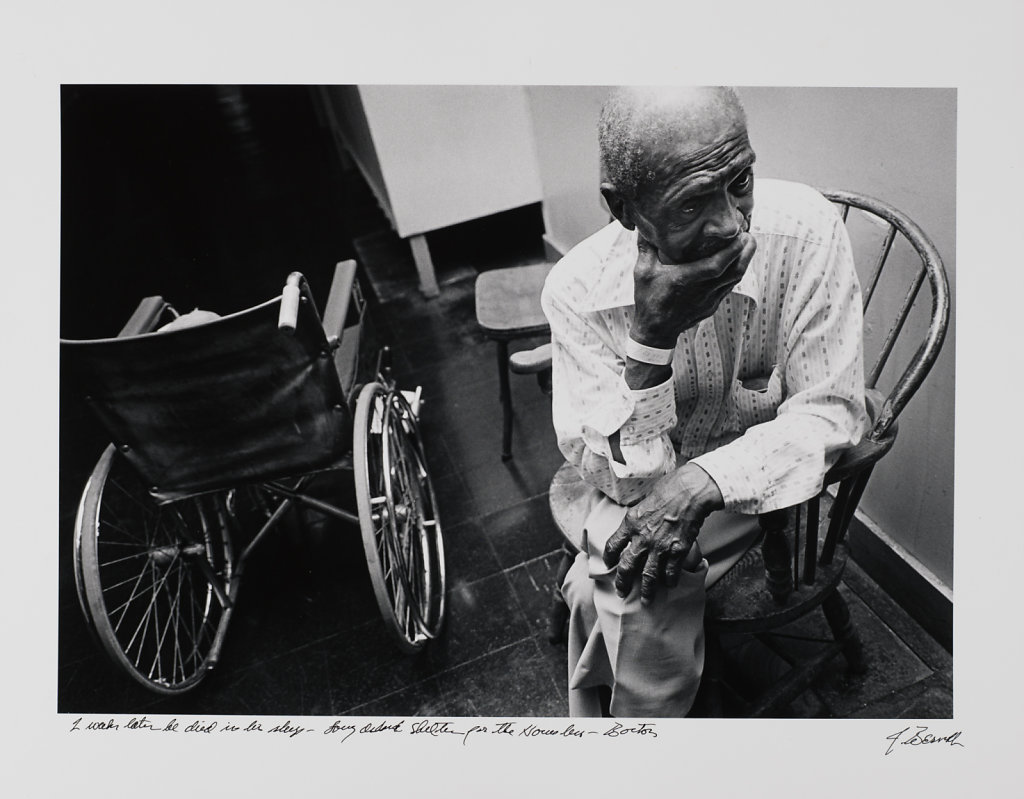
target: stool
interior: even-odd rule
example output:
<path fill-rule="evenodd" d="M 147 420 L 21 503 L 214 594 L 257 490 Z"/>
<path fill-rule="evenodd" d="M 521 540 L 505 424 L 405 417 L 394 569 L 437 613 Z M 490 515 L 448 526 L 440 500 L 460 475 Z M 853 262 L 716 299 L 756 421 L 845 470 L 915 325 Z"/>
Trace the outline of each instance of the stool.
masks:
<path fill-rule="evenodd" d="M 492 270 L 481 273 L 477 278 L 475 286 L 476 319 L 485 335 L 496 342 L 503 418 L 502 460 L 511 459 L 511 443 L 513 416 L 509 380 L 510 362 L 508 345 L 510 341 L 549 333 L 549 327 L 541 307 L 541 293 L 545 280 L 553 265 L 548 263 Z M 531 358 L 520 363 L 516 362 L 512 371 L 526 373 L 539 371 Z"/>

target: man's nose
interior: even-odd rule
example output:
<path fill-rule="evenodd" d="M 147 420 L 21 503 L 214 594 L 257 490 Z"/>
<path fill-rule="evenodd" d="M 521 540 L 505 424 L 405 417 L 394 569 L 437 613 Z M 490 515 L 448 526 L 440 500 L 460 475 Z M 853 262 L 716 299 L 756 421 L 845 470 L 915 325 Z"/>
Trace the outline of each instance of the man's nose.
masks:
<path fill-rule="evenodd" d="M 734 238 L 741 232 L 743 225 L 743 216 L 726 191 L 716 197 L 707 214 L 703 232 L 705 236 L 728 240 Z"/>

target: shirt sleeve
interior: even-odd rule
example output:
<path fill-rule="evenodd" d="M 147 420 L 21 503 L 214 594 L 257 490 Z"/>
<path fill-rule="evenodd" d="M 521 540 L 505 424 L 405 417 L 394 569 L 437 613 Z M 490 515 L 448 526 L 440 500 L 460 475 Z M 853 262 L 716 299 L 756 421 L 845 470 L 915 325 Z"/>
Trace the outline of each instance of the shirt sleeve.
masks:
<path fill-rule="evenodd" d="M 553 381 L 552 414 L 559 447 L 566 459 L 577 467 L 585 480 L 620 504 L 632 504 L 643 496 L 652 482 L 675 468 L 676 456 L 669 435 L 676 422 L 675 392 L 672 378 L 657 386 L 641 390 L 630 390 L 623 377 L 625 361 L 613 344 L 613 337 L 600 313 L 580 313 L 572 308 L 563 288 L 554 288 L 549 281 L 542 296 L 543 307 L 551 328 Z M 613 457 L 609 439 L 615 432 L 619 432 L 619 445 L 622 463 Z"/>
<path fill-rule="evenodd" d="M 809 252 L 797 284 L 788 292 L 782 313 L 784 334 L 783 354 L 777 368 L 782 384 L 783 400 L 774 419 L 748 428 L 738 439 L 692 460 L 714 479 L 724 497 L 726 510 L 744 513 L 761 513 L 799 503 L 820 492 L 824 476 L 843 448 L 856 444 L 867 430 L 868 420 L 864 403 L 861 296 L 845 226 L 836 215 L 829 239 Z"/>

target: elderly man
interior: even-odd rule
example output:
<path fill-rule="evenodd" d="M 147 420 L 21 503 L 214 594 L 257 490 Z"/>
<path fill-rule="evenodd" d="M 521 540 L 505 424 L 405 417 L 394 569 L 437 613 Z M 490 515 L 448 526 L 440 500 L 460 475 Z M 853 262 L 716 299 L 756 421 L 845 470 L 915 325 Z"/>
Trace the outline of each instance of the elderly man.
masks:
<path fill-rule="evenodd" d="M 552 271 L 542 296 L 553 339 L 553 416 L 561 450 L 593 488 L 587 502 L 583 546 L 561 589 L 570 609 L 569 658 L 570 714 L 600 715 L 600 686 L 611 688 L 610 712 L 616 716 L 683 716 L 690 710 L 703 668 L 703 614 L 705 590 L 749 548 L 757 534 L 756 514 L 801 502 L 820 491 L 823 475 L 842 449 L 857 442 L 868 426 L 863 397 L 860 292 L 843 223 L 828 201 L 806 186 L 778 181 L 753 182 L 754 152 L 748 139 L 745 114 L 735 93 L 727 89 L 629 89 L 614 92 L 602 110 L 599 135 L 603 174 L 601 192 L 616 220 L 571 250 Z"/>

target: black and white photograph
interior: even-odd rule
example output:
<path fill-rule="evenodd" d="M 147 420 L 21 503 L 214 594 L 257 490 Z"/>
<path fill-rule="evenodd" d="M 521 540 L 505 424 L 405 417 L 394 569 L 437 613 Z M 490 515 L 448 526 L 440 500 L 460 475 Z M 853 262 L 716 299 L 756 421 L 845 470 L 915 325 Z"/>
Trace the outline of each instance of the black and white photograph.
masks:
<path fill-rule="evenodd" d="M 306 715 L 683 717 L 688 714 L 817 718 L 952 717 L 952 546 L 956 90 L 945 89 L 520 86 L 66 86 L 62 87 L 60 712 Z"/>
<path fill-rule="evenodd" d="M 1011 614 L 1022 546 L 1014 514 L 1017 375 L 1013 304 L 1024 288 L 1012 262 L 1021 113 L 1009 87 L 1020 59 L 1004 46 L 1020 12 L 1001 0 L 983 0 L 991 12 L 929 21 L 927 11 L 866 0 L 861 9 L 825 14 L 798 2 L 749 11 L 730 42 L 721 9 L 644 4 L 633 11 L 533 4 L 518 9 L 322 6 L 275 10 L 232 3 L 149 12 L 115 2 L 94 12 L 60 3 L 51 18 L 18 5 L 4 36 L 17 92 L 8 117 L 5 206 L 11 224 L 8 359 L 18 378 L 8 395 L 13 549 L 3 567 L 11 658 L 9 707 L 15 795 L 90 795 L 135 786 L 157 796 L 189 790 L 450 796 L 687 790 L 959 795 L 968 785 L 1003 793 L 1022 704 L 1013 677 L 1022 642 Z"/>

